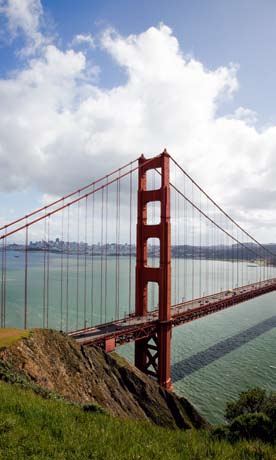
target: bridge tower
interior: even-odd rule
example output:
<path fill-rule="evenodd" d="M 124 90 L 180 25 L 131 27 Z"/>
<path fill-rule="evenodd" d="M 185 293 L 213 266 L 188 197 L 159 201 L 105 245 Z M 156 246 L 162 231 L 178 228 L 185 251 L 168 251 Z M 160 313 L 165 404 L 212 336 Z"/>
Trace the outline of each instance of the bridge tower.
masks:
<path fill-rule="evenodd" d="M 160 385 L 168 389 L 172 388 L 170 369 L 171 319 L 171 238 L 170 215 L 170 191 L 169 166 L 170 158 L 165 149 L 162 154 L 149 161 L 142 155 L 139 159 L 137 234 L 136 277 L 136 287 L 135 310 L 136 316 L 145 316 L 148 312 L 148 282 L 155 282 L 158 286 L 158 307 L 159 311 L 158 326 L 156 335 L 141 339 L 135 342 L 135 365 L 143 372 L 156 378 Z M 147 263 L 147 242 L 149 238 L 158 238 L 160 243 L 160 260 L 159 267 L 149 267 Z M 151 202 L 160 202 L 161 215 L 159 224 L 149 225 L 147 221 L 147 205 Z M 161 188 L 154 190 L 147 190 L 147 171 L 158 168 L 161 174 Z"/>

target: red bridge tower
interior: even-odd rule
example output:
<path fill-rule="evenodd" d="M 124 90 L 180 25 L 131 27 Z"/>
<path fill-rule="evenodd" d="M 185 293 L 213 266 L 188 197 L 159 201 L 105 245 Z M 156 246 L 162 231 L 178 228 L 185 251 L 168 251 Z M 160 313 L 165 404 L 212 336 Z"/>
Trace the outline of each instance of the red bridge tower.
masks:
<path fill-rule="evenodd" d="M 159 384 L 168 389 L 172 388 L 170 369 L 171 315 L 171 245 L 170 211 L 169 156 L 165 149 L 162 154 L 150 161 L 146 160 L 142 154 L 139 160 L 138 199 L 137 240 L 136 271 L 136 289 L 135 310 L 136 316 L 145 316 L 148 311 L 148 282 L 154 282 L 158 284 L 159 292 L 158 296 L 159 322 L 156 335 L 136 341 L 135 346 L 135 365 L 142 371 L 157 378 Z M 160 263 L 158 268 L 147 266 L 147 242 L 148 238 L 158 238 L 160 242 Z M 147 224 L 147 205 L 151 202 L 160 202 L 161 214 L 159 224 L 153 225 Z M 147 171 L 158 168 L 161 173 L 161 188 L 156 190 L 147 190 Z"/>

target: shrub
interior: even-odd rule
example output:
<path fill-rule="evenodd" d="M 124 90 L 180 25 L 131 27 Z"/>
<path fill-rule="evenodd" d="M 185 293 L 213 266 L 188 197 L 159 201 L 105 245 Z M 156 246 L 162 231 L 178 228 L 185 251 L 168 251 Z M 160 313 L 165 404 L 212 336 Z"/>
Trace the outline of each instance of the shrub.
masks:
<path fill-rule="evenodd" d="M 92 412 L 97 413 L 106 414 L 106 411 L 101 406 L 96 403 L 90 403 L 88 404 L 84 404 L 82 407 L 85 413 L 86 412 Z"/>
<path fill-rule="evenodd" d="M 266 391 L 258 387 L 253 388 L 241 393 L 238 400 L 234 402 L 229 402 L 227 403 L 225 416 L 227 421 L 231 422 L 237 417 L 241 415 L 261 412 L 263 410 L 263 406 L 266 400 Z"/>
<path fill-rule="evenodd" d="M 248 440 L 257 439 L 267 442 L 271 441 L 272 423 L 268 416 L 262 413 L 246 413 L 248 414 L 241 415 L 235 418 L 229 427 L 229 439 L 235 441 L 241 438 Z"/>
<path fill-rule="evenodd" d="M 276 392 L 272 392 L 269 396 L 267 396 L 263 404 L 262 411 L 269 417 L 270 417 L 273 423 L 276 424 Z"/>
<path fill-rule="evenodd" d="M 213 437 L 214 437 L 218 440 L 220 440 L 227 439 L 229 434 L 229 427 L 224 425 L 220 425 L 213 428 L 212 433 Z"/>

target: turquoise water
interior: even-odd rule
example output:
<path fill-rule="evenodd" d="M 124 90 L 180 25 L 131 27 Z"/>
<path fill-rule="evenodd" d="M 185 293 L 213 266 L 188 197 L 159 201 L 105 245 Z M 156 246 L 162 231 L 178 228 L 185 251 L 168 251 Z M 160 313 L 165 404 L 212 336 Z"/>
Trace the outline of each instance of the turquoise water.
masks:
<path fill-rule="evenodd" d="M 210 422 L 217 423 L 222 421 L 226 401 L 236 397 L 241 391 L 254 385 L 259 385 L 269 390 L 276 389 L 276 293 L 271 293 L 174 329 L 172 340 L 172 373 L 174 389 L 178 394 L 187 397 Z M 74 256 L 64 257 L 62 261 L 59 255 L 50 254 L 48 281 L 43 253 L 32 253 L 29 260 L 28 281 L 28 327 L 41 327 L 45 325 L 59 329 L 72 329 L 122 317 L 134 308 L 134 290 L 135 260 L 129 261 L 128 257 L 120 257 L 120 275 L 116 282 L 116 260 L 110 256 L 105 262 L 99 258 L 94 260 L 92 268 L 89 258 L 85 261 Z M 231 262 L 195 261 L 172 261 L 173 274 L 172 278 L 173 302 L 183 298 L 188 299 L 199 294 L 199 289 L 204 294 L 229 287 L 232 282 L 233 265 Z M 24 309 L 24 254 L 9 252 L 7 260 L 6 287 L 6 326 L 23 327 Z M 235 264 L 235 281 L 243 280 L 244 284 L 258 280 L 259 269 L 242 264 Z M 119 353 L 133 361 L 133 344 L 117 348 Z M 153 286 L 149 290 L 149 303 L 152 309 L 157 305 L 157 289 Z M 191 272 L 199 273 L 201 267 L 201 276 L 192 284 Z M 175 279 L 175 270 L 178 265 L 179 281 Z M 270 276 L 276 276 L 275 269 L 270 269 Z M 45 275 L 49 288 L 44 288 Z M 205 274 L 212 273 L 211 282 Z M 119 291 L 115 288 L 119 280 Z M 78 304 L 78 315 L 75 313 Z"/>
<path fill-rule="evenodd" d="M 222 421 L 226 401 L 230 400 L 244 390 L 257 384 L 270 390 L 276 389 L 276 323 L 275 292 L 239 305 L 230 309 L 210 316 L 178 328 L 174 330 L 172 344 L 172 371 L 175 391 L 191 400 L 204 416 L 214 424 Z"/>

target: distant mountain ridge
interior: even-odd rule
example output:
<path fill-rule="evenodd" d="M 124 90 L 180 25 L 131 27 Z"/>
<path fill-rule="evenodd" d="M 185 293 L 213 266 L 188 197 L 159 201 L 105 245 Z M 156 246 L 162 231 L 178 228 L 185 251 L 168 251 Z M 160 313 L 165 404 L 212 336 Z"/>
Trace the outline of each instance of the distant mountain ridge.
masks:
<path fill-rule="evenodd" d="M 178 258 L 213 260 L 235 260 L 254 261 L 265 258 L 271 264 L 276 265 L 276 243 L 263 244 L 262 247 L 254 243 L 249 243 L 245 242 L 240 245 L 236 243 L 231 245 L 222 244 L 214 245 L 205 245 L 202 241 L 202 245 L 171 245 L 171 257 Z M 121 244 L 109 243 L 103 245 L 97 244 L 90 245 L 82 242 L 78 243 L 74 241 L 70 242 L 62 241 L 57 238 L 55 241 L 45 241 L 31 242 L 28 246 L 28 251 L 38 252 L 47 251 L 58 254 L 64 253 L 95 256 L 99 255 L 110 256 L 130 256 L 135 257 L 136 253 L 136 247 L 134 244 L 122 243 Z M 24 244 L 18 244 L 14 243 L 6 246 L 6 250 L 11 251 L 25 251 L 26 248 Z M 154 245 L 148 245 L 148 257 L 159 257 L 159 247 Z"/>

